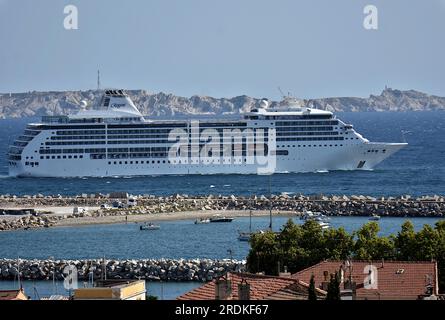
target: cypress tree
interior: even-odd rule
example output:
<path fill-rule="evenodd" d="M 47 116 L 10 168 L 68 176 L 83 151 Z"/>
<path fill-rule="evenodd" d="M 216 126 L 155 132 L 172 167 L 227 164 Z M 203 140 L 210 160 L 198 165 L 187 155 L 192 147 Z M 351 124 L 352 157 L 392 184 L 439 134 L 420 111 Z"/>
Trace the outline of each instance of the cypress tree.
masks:
<path fill-rule="evenodd" d="M 316 301 L 317 299 L 315 284 L 315 280 L 314 275 L 312 275 L 310 280 L 308 292 L 308 300 L 312 301 Z"/>
<path fill-rule="evenodd" d="M 331 277 L 330 282 L 328 285 L 328 289 L 327 293 L 326 300 L 332 300 L 332 301 L 336 300 L 340 300 L 340 282 L 338 274 L 338 272 L 336 272 L 335 275 L 331 274 Z"/>

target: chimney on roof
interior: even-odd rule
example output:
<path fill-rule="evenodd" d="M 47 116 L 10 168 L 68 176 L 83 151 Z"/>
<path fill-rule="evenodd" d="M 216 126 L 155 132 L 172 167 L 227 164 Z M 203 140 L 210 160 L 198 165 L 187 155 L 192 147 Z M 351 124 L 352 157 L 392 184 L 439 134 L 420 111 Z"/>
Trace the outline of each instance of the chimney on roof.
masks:
<path fill-rule="evenodd" d="M 250 300 L 250 284 L 243 278 L 240 284 L 238 284 L 238 299 L 241 300 Z"/>
<path fill-rule="evenodd" d="M 291 277 L 291 273 L 289 272 L 288 271 L 287 266 L 284 266 L 284 272 L 280 272 L 279 275 L 281 277 Z"/>
<path fill-rule="evenodd" d="M 329 279 L 329 273 L 328 271 L 324 271 L 323 273 L 324 279 L 321 284 L 321 289 L 325 291 L 329 290 L 328 289 L 329 283 L 330 282 Z"/>
<path fill-rule="evenodd" d="M 382 258 L 381 264 L 381 268 L 384 268 L 384 259 Z"/>
<path fill-rule="evenodd" d="M 228 275 L 218 278 L 215 282 L 215 300 L 225 300 L 229 298 L 232 292 L 231 280 L 228 277 Z"/>

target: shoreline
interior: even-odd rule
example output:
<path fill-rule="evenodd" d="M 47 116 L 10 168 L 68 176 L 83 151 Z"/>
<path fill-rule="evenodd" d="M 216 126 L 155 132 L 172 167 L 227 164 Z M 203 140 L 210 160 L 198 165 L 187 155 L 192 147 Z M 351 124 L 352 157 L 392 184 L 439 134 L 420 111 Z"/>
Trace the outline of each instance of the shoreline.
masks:
<path fill-rule="evenodd" d="M 364 195 L 352 196 L 322 196 L 314 197 L 299 195 L 274 195 L 270 197 L 260 196 L 245 197 L 241 196 L 213 196 L 191 197 L 179 194 L 167 197 L 143 196 L 132 196 L 127 193 L 116 193 L 108 195 L 83 195 L 78 198 L 71 198 L 27 197 L 21 198 L 0 196 L 0 231 L 41 228 L 48 228 L 58 226 L 70 226 L 135 222 L 186 220 L 192 220 L 200 218 L 210 218 L 216 215 L 232 217 L 248 217 L 251 210 L 253 217 L 269 215 L 271 209 L 273 216 L 297 217 L 304 212 L 316 212 L 332 217 L 372 217 L 370 216 L 407 218 L 422 217 L 445 218 L 445 197 L 439 195 L 417 198 L 413 198 L 407 195 L 400 198 L 389 197 L 379 199 Z"/>
<path fill-rule="evenodd" d="M 139 214 L 135 215 L 88 217 L 80 217 L 61 220 L 54 225 L 54 227 L 60 227 L 92 225 L 118 224 L 121 223 L 138 223 L 156 221 L 156 222 L 169 221 L 193 220 L 201 218 L 209 218 L 218 214 L 219 215 L 233 218 L 242 217 L 249 217 L 249 211 L 236 210 L 224 211 L 210 210 L 212 211 L 190 211 L 154 214 Z M 272 216 L 291 217 L 299 217 L 295 213 L 287 212 L 272 212 Z M 252 211 L 252 218 L 259 217 L 269 216 L 269 211 Z"/>

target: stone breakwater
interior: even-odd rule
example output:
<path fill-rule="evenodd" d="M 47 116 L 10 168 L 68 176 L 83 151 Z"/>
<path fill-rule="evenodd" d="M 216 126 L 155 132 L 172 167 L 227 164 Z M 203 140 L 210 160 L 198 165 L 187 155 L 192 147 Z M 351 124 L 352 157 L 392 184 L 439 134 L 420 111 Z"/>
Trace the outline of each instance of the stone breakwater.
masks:
<path fill-rule="evenodd" d="M 124 260 L 105 260 L 104 263 L 102 259 L 84 260 L 26 260 L 0 259 L 0 280 L 16 280 L 19 273 L 22 280 L 52 280 L 54 275 L 56 280 L 63 280 L 66 275 L 64 269 L 70 265 L 74 265 L 78 271 L 78 280 L 83 281 L 88 281 L 94 275 L 93 279 L 101 279 L 105 265 L 107 279 L 141 279 L 153 281 L 209 281 L 218 277 L 230 271 L 235 272 L 245 271 L 245 261 L 228 260 L 194 259 L 188 260 L 156 259 Z"/>
<path fill-rule="evenodd" d="M 245 210 L 262 211 L 272 209 L 273 213 L 291 213 L 300 214 L 305 211 L 320 212 L 329 216 L 369 216 L 375 214 L 382 216 L 403 217 L 445 217 L 445 197 L 436 195 L 413 198 L 409 196 L 378 198 L 363 195 L 341 196 L 311 196 L 282 194 L 282 195 L 244 197 L 240 196 L 213 196 L 190 197 L 186 195 L 175 195 L 166 197 L 144 196 L 134 196 L 138 206 L 130 208 L 92 210 L 65 215 L 56 215 L 36 213 L 37 217 L 25 217 L 12 221 L 4 220 L 0 222 L 0 230 L 10 230 L 26 228 L 49 227 L 55 224 L 62 219 L 90 217 L 137 215 L 148 215 L 177 212 L 206 211 L 241 211 Z M 57 207 L 99 207 L 105 204 L 109 205 L 118 200 L 125 203 L 126 194 L 112 195 L 92 194 L 94 195 L 84 195 L 73 197 L 35 195 L 18 197 L 9 195 L 0 195 L 0 207 Z"/>
<path fill-rule="evenodd" d="M 34 216 L 24 216 L 14 220 L 8 219 L 0 220 L 0 231 L 16 230 L 21 229 L 25 230 L 39 228 L 48 228 L 53 226 L 59 221 L 63 219 L 68 218 L 67 216 L 54 216 L 48 215 Z"/>

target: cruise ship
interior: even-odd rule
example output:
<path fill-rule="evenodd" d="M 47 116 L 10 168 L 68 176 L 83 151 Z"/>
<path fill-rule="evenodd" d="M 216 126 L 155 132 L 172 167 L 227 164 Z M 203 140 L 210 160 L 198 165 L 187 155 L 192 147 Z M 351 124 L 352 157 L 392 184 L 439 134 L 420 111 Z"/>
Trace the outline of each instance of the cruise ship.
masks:
<path fill-rule="evenodd" d="M 389 143 L 371 142 L 354 130 L 353 126 L 342 121 L 329 111 L 304 107 L 294 99 L 286 99 L 277 106 L 271 107 L 265 99 L 260 105 L 234 119 L 221 118 L 198 120 L 153 120 L 144 118 L 124 90 L 105 90 L 99 104 L 89 109 L 84 103 L 76 114 L 64 116 L 43 116 L 41 122 L 28 124 L 23 134 L 14 141 L 8 152 L 9 175 L 17 177 L 92 177 L 205 174 L 260 174 L 349 170 L 369 170 L 405 146 L 407 143 Z"/>

